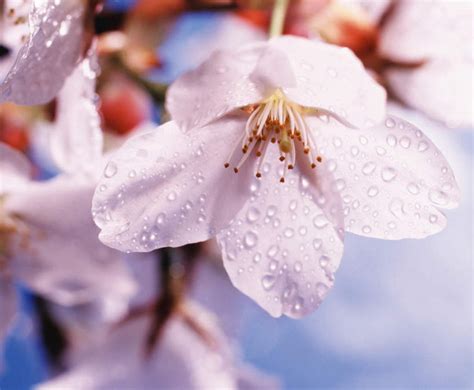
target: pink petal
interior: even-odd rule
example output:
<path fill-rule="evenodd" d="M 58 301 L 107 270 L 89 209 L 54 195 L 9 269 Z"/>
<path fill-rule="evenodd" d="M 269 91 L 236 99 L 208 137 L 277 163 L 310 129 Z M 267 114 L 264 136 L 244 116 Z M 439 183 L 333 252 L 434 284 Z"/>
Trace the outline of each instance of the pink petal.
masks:
<path fill-rule="evenodd" d="M 241 47 L 240 49 L 224 50 L 215 51 L 209 58 L 196 69 L 186 73 L 171 85 L 167 94 L 166 106 L 172 117 L 178 124 L 186 130 L 205 125 L 231 111 L 236 108 L 261 101 L 265 97 L 254 82 L 250 79 L 250 75 L 265 44 L 256 43 Z"/>
<path fill-rule="evenodd" d="M 16 277 L 33 289 L 47 296 L 58 303 L 68 305 L 89 301 L 108 293 L 119 295 L 125 298 L 133 294 L 136 288 L 123 261 L 122 254 L 103 245 L 97 238 L 98 230 L 94 224 L 90 215 L 90 206 L 95 183 L 78 176 L 74 177 L 59 177 L 50 181 L 32 183 L 22 191 L 9 195 L 5 201 L 5 211 L 19 219 L 29 230 L 24 234 L 20 232 L 12 243 L 12 269 Z"/>
<path fill-rule="evenodd" d="M 418 129 L 404 120 L 389 115 L 384 123 L 368 130 L 361 131 L 346 128 L 335 121 L 324 123 L 314 118 L 306 119 L 315 133 L 318 148 L 328 168 L 337 178 L 336 183 L 343 202 L 346 230 L 361 235 L 386 239 L 422 238 L 440 231 L 446 226 L 446 219 L 438 208 L 455 208 L 459 201 L 459 190 L 448 162 L 432 142 Z"/>
<path fill-rule="evenodd" d="M 23 187 L 29 180 L 32 170 L 32 166 L 24 155 L 7 145 L 0 142 L 0 196 Z"/>
<path fill-rule="evenodd" d="M 223 167 L 228 156 L 243 133 L 247 116 L 242 114 L 221 120 L 187 135 L 182 132 L 174 122 L 169 122 L 148 133 L 131 139 L 114 155 L 106 167 L 94 197 L 93 208 L 96 223 L 101 229 L 100 239 L 108 245 L 117 249 L 143 252 L 166 246 L 177 247 L 193 242 L 199 242 L 210 238 L 229 222 L 247 199 L 252 165 L 247 163 L 238 175 Z"/>
<path fill-rule="evenodd" d="M 473 9 L 472 3 L 468 1 L 418 1 L 406 0 L 397 2 L 393 13 L 384 25 L 381 31 L 379 49 L 383 55 L 398 61 L 418 61 L 433 58 L 444 58 L 448 59 L 453 57 L 472 58 L 472 31 Z"/>
<path fill-rule="evenodd" d="M 66 172 L 73 173 L 92 168 L 97 165 L 102 156 L 103 139 L 99 115 L 96 105 L 95 84 L 98 66 L 96 56 L 91 52 L 88 58 L 84 59 L 67 79 L 58 96 L 57 115 L 51 134 L 51 150 L 54 159 L 59 168 Z"/>
<path fill-rule="evenodd" d="M 429 62 L 419 68 L 411 70 L 397 69 L 389 70 L 386 74 L 393 92 L 402 100 L 411 106 L 424 112 L 429 116 L 446 124 L 451 127 L 472 127 L 474 120 L 472 105 L 474 100 L 471 80 L 474 73 L 473 61 L 450 61 L 438 60 Z"/>
<path fill-rule="evenodd" d="M 303 106 L 326 109 L 342 117 L 347 121 L 356 126 L 365 127 L 381 121 L 385 115 L 386 94 L 384 89 L 371 78 L 355 55 L 348 49 L 302 38 L 290 36 L 284 36 L 270 40 L 271 47 L 285 53 L 291 64 L 297 85 L 280 85 L 288 99 Z M 266 71 L 262 67 L 261 72 Z M 272 68 L 267 67 L 267 71 Z"/>
<path fill-rule="evenodd" d="M 79 0 L 71 0 L 58 2 L 54 0 L 34 0 L 29 19 L 30 27 L 30 34 L 26 42 L 19 52 L 15 63 L 0 86 L 0 101 L 11 101 L 15 103 L 29 105 L 46 103 L 54 97 L 79 60 L 83 48 L 84 18 L 86 2 Z"/>
<path fill-rule="evenodd" d="M 252 196 L 228 227 L 219 233 L 218 240 L 222 250 L 225 267 L 233 284 L 241 291 L 250 297 L 273 316 L 277 317 L 283 314 L 296 319 L 312 312 L 319 306 L 334 281 L 334 273 L 337 269 L 343 252 L 343 218 L 340 197 L 332 190 L 330 174 L 322 171 L 312 180 L 297 169 L 288 172 L 285 184 L 280 183 L 281 168 L 265 163 L 263 170 L 263 177 L 252 184 Z M 277 150 L 271 160 L 277 160 Z"/>

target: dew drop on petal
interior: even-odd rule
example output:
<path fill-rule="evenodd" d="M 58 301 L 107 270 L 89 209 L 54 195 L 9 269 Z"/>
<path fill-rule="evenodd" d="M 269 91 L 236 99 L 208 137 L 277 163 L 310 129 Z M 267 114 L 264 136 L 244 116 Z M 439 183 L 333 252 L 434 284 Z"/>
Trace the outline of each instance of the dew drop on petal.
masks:
<path fill-rule="evenodd" d="M 419 194 L 420 190 L 419 186 L 415 183 L 410 183 L 407 185 L 407 189 L 411 194 L 415 195 Z"/>
<path fill-rule="evenodd" d="M 276 277 L 273 275 L 265 275 L 262 279 L 261 281 L 263 288 L 267 291 L 271 290 L 275 284 L 276 280 Z"/>
<path fill-rule="evenodd" d="M 448 198 L 447 194 L 440 190 L 433 190 L 429 192 L 429 197 L 430 201 L 437 205 L 442 206 L 444 206 L 448 204 Z"/>
<path fill-rule="evenodd" d="M 328 224 L 328 222 L 325 216 L 321 214 L 313 218 L 313 225 L 317 228 L 321 229 L 327 226 Z"/>
<path fill-rule="evenodd" d="M 254 207 L 250 207 L 248 210 L 246 215 L 248 222 L 252 223 L 257 221 L 258 220 L 260 215 L 260 211 L 256 208 Z"/>
<path fill-rule="evenodd" d="M 268 249 L 267 256 L 271 258 L 272 258 L 276 256 L 279 251 L 279 247 L 277 245 L 273 245 Z"/>
<path fill-rule="evenodd" d="M 325 255 L 322 255 L 319 260 L 319 265 L 320 263 L 321 268 L 324 268 L 323 269 L 327 267 L 330 261 L 329 257 Z"/>
<path fill-rule="evenodd" d="M 314 249 L 318 251 L 319 250 L 321 249 L 322 244 L 322 240 L 317 238 L 313 240 L 313 245 Z"/>
<path fill-rule="evenodd" d="M 373 173 L 376 167 L 376 164 L 373 162 L 367 162 L 362 168 L 362 173 L 365 175 L 369 175 Z"/>
<path fill-rule="evenodd" d="M 106 178 L 110 178 L 116 175 L 118 170 L 117 164 L 116 163 L 111 161 L 106 166 L 104 170 L 104 175 Z"/>
<path fill-rule="evenodd" d="M 375 186 L 371 186 L 371 188 L 370 186 L 367 192 L 367 195 L 370 197 L 374 197 L 379 193 L 379 189 Z"/>
<path fill-rule="evenodd" d="M 258 241 L 258 237 L 256 233 L 252 231 L 248 231 L 244 236 L 244 244 L 248 249 L 252 248 L 256 245 Z"/>
<path fill-rule="evenodd" d="M 177 199 L 177 195 L 175 191 L 171 191 L 168 195 L 167 197 L 168 201 L 173 201 Z"/>
<path fill-rule="evenodd" d="M 395 179 L 397 175 L 397 172 L 394 168 L 390 167 L 386 167 L 381 171 L 382 179 L 386 182 L 390 182 Z"/>

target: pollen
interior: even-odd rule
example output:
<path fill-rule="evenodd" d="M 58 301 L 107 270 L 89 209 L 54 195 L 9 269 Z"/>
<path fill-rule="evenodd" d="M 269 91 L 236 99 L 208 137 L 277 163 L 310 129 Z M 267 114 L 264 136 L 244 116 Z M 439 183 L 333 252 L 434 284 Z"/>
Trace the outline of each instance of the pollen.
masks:
<path fill-rule="evenodd" d="M 295 169 L 296 155 L 299 150 L 305 157 L 310 168 L 315 168 L 317 163 L 322 163 L 322 158 L 316 154 L 316 144 L 311 131 L 304 119 L 305 109 L 297 104 L 290 102 L 282 92 L 279 90 L 270 97 L 258 105 L 245 106 L 241 109 L 249 115 L 243 135 L 223 166 L 229 168 L 231 159 L 239 148 L 242 152 L 240 160 L 234 168 L 234 172 L 238 173 L 241 167 L 250 155 L 255 155 L 258 159 L 255 176 L 261 178 L 261 168 L 266 156 L 267 148 L 270 143 L 277 145 L 279 152 L 279 161 L 284 165 L 283 174 L 279 181 L 284 183 L 287 170 Z"/>

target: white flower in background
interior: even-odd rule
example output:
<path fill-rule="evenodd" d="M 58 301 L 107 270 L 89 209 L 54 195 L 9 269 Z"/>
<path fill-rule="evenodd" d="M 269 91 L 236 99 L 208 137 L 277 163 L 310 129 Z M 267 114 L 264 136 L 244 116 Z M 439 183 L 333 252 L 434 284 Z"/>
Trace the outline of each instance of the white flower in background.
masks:
<path fill-rule="evenodd" d="M 361 64 L 349 50 L 293 37 L 281 37 L 235 50 L 217 52 L 197 69 L 186 74 L 170 87 L 167 105 L 174 120 L 145 135 L 131 139 L 110 160 L 94 196 L 93 209 L 96 224 L 101 228 L 100 239 L 109 246 L 126 251 L 146 251 L 167 246 L 174 247 L 205 240 L 217 235 L 227 271 L 234 285 L 255 300 L 273 316 L 301 317 L 317 308 L 331 286 L 342 255 L 344 230 L 365 236 L 388 239 L 421 238 L 444 229 L 446 218 L 438 209 L 456 207 L 459 197 L 458 188 L 450 168 L 440 151 L 416 128 L 405 121 L 390 116 L 385 119 L 385 92 L 365 72 Z M 358 130 L 353 127 L 374 126 Z"/>
<path fill-rule="evenodd" d="M 409 68 L 392 68 L 385 72 L 391 88 L 398 97 L 411 106 L 424 112 L 431 117 L 453 127 L 472 126 L 474 122 L 472 81 L 474 73 L 474 57 L 472 21 L 474 17 L 472 1 L 448 1 L 444 0 L 428 1 L 418 1 L 404 0 L 395 3 L 389 16 L 380 33 L 380 51 L 383 56 L 399 62 L 412 63 L 420 63 L 420 66 Z"/>
<path fill-rule="evenodd" d="M 68 372 L 38 386 L 38 389 L 53 389 L 76 388 L 95 389 L 128 388 L 205 389 L 210 388 L 241 389 L 275 389 L 279 387 L 277 381 L 240 364 L 234 355 L 228 341 L 218 326 L 215 318 L 202 307 L 192 307 L 188 301 L 193 317 L 207 334 L 208 338 L 203 338 L 180 317 L 175 317 L 169 321 L 157 346 L 151 356 L 146 360 L 143 355 L 144 339 L 150 321 L 145 317 L 129 321 L 112 331 L 105 337 L 98 340 L 97 345 L 83 351 Z"/>
<path fill-rule="evenodd" d="M 5 0 L 0 8 L 1 23 L 0 28 L 0 43 L 3 48 L 4 54 L 0 59 L 0 101 L 11 101 L 15 103 L 28 105 L 45 103 L 54 98 L 68 76 L 76 66 L 83 54 L 87 49 L 87 34 L 88 0 Z"/>

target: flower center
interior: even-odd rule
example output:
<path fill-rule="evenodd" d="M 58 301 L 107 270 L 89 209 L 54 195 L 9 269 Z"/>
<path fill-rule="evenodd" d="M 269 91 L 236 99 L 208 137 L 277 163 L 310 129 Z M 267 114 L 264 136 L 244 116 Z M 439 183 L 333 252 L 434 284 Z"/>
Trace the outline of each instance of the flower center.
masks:
<path fill-rule="evenodd" d="M 278 90 L 270 97 L 258 105 L 244 107 L 243 110 L 250 113 L 245 129 L 245 133 L 233 150 L 227 161 L 230 161 L 237 148 L 241 147 L 242 157 L 234 168 L 234 172 L 238 173 L 240 168 L 249 156 L 254 152 L 258 159 L 255 176 L 261 178 L 261 168 L 264 161 L 267 149 L 270 143 L 278 144 L 279 152 L 279 159 L 284 165 L 284 170 L 279 182 L 285 182 L 286 171 L 294 168 L 296 160 L 296 152 L 299 143 L 307 158 L 311 168 L 316 168 L 316 163 L 322 161 L 321 157 L 316 154 L 315 142 L 311 132 L 304 119 L 304 108 L 287 100 L 282 92 Z M 227 162 L 223 165 L 227 168 L 231 165 Z"/>

